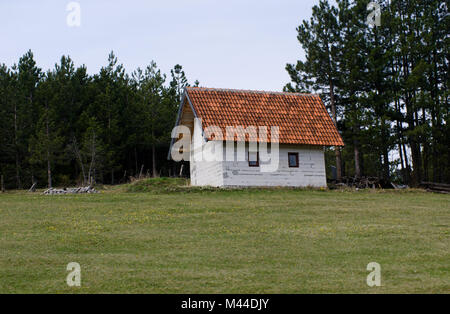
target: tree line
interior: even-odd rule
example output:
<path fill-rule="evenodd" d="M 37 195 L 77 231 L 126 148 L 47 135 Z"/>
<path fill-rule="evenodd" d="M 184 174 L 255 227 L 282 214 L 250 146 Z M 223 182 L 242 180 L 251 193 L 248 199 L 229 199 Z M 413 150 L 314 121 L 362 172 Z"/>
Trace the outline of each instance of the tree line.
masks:
<path fill-rule="evenodd" d="M 283 89 L 288 92 L 319 92 L 346 144 L 344 148 L 328 149 L 326 153 L 327 165 L 335 165 L 337 178 L 371 176 L 416 185 L 422 181 L 450 182 L 449 77 L 449 19 L 445 2 L 436 0 L 378 1 L 381 9 L 381 22 L 379 26 L 371 26 L 367 22 L 369 0 L 337 0 L 334 6 L 326 0 L 322 0 L 312 9 L 312 16 L 298 27 L 298 40 L 305 52 L 305 59 L 285 66 L 292 80 Z M 182 67 L 178 64 L 166 76 L 153 61 L 144 69 L 138 68 L 129 75 L 113 53 L 109 55 L 107 63 L 97 74 L 89 75 L 85 66 L 76 67 L 70 57 L 64 55 L 54 68 L 45 72 L 36 65 L 32 52 L 28 51 L 12 68 L 0 64 L 0 172 L 7 188 L 25 188 L 36 182 L 42 186 L 102 183 L 113 184 L 124 182 L 131 176 L 150 175 L 172 175 L 179 172 L 175 165 L 166 159 L 172 129 L 183 88 L 189 84 Z"/>
<path fill-rule="evenodd" d="M 305 59 L 285 66 L 292 80 L 284 87 L 284 91 L 299 92 L 319 92 L 346 144 L 345 148 L 327 152 L 327 159 L 335 165 L 338 179 L 344 176 L 374 176 L 416 185 L 422 181 L 450 182 L 449 71 L 449 21 L 447 1 L 427 0 L 390 0 L 374 1 L 380 5 L 381 19 L 379 26 L 367 24 L 369 0 L 337 0 L 335 6 L 325 0 L 321 0 L 319 4 L 313 7 L 311 19 L 305 21 L 297 28 L 299 41 L 305 52 Z"/>
<path fill-rule="evenodd" d="M 108 183 L 113 184 L 125 181 L 131 176 L 148 175 L 154 176 L 175 174 L 175 165 L 166 160 L 170 139 L 170 133 L 174 124 L 181 93 L 184 87 L 189 85 L 181 65 L 174 66 L 169 75 L 163 74 L 153 61 L 144 69 L 138 68 L 129 75 L 112 51 L 106 64 L 96 75 L 89 75 L 85 66 L 75 67 L 73 60 L 67 56 L 63 56 L 53 69 L 45 72 L 37 66 L 32 52 L 28 50 L 12 68 L 0 64 L 0 172 L 7 188 L 26 188 L 37 182 L 39 186 L 66 186 L 76 184 Z"/>

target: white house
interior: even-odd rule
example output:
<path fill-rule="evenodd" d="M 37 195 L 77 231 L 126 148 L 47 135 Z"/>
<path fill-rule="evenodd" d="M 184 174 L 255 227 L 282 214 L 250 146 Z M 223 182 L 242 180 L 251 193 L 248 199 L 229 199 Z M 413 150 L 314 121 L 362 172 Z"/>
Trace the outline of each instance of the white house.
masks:
<path fill-rule="evenodd" d="M 185 91 L 179 110 L 176 124 L 169 154 L 175 160 L 181 156 L 190 161 L 190 170 L 191 186 L 290 186 L 295 187 L 310 186 L 319 187 L 326 186 L 326 176 L 324 154 L 324 146 L 343 146 L 344 144 L 323 103 L 318 95 L 289 93 L 188 87 Z"/>

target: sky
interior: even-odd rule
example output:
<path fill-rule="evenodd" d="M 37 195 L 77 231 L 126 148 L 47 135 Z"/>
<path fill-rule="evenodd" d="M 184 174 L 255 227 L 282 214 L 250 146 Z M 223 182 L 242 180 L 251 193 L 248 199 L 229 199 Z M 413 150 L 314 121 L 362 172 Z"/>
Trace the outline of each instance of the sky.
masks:
<path fill-rule="evenodd" d="M 153 59 L 165 74 L 176 64 L 182 64 L 190 83 L 199 80 L 202 87 L 230 88 L 280 91 L 290 78 L 285 70 L 286 63 L 293 63 L 305 56 L 298 41 L 296 29 L 304 19 L 309 19 L 313 5 L 317 4 L 319 0 L 150 0 L 78 0 L 80 11 L 80 26 L 68 26 L 67 17 L 73 17 L 74 9 L 67 11 L 67 5 L 74 1 L 58 0 L 0 0 L 0 63 L 12 66 L 29 48 L 33 52 L 38 66 L 45 70 L 53 68 L 63 55 L 69 55 L 74 61 L 76 66 L 85 64 L 90 74 L 97 73 L 102 66 L 106 65 L 109 53 L 112 49 L 129 74 L 138 67 L 145 68 Z"/>

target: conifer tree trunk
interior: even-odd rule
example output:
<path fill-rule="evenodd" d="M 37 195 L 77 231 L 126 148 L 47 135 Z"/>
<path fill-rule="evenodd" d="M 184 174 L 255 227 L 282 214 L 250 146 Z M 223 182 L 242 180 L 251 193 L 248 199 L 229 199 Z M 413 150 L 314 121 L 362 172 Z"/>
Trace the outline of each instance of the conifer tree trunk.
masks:
<path fill-rule="evenodd" d="M 388 147 L 387 145 L 384 141 L 382 146 L 383 162 L 383 176 L 385 180 L 389 180 L 390 176 L 389 161 L 389 156 Z M 381 127 L 382 139 L 386 139 L 388 135 L 386 123 L 385 119 L 382 116 L 381 123 Z"/>
<path fill-rule="evenodd" d="M 20 175 L 20 167 L 18 141 L 18 131 L 17 112 L 17 104 L 14 104 L 14 140 L 15 156 L 16 184 L 18 189 L 22 189 L 22 187 Z"/>
<path fill-rule="evenodd" d="M 152 146 L 152 175 L 154 178 L 158 176 L 156 166 L 156 151 L 154 140 L 154 131 L 152 128 L 152 139 L 153 137 Z"/>
<path fill-rule="evenodd" d="M 48 104 L 46 100 L 46 128 L 47 146 L 47 152 L 46 150 L 47 156 L 47 165 L 48 183 L 48 188 L 52 188 L 52 175 L 51 171 L 50 152 L 49 145 L 50 141 L 49 132 L 48 111 Z"/>
<path fill-rule="evenodd" d="M 334 86 L 332 82 L 330 80 L 330 101 L 332 114 L 332 118 L 333 122 L 337 129 L 337 116 L 335 100 L 334 91 Z M 337 181 L 341 181 L 342 179 L 342 167 L 341 154 L 340 147 L 335 145 L 335 149 L 336 167 Z"/>
<path fill-rule="evenodd" d="M 354 152 L 355 170 L 355 176 L 356 178 L 360 178 L 361 176 L 360 157 L 359 145 L 359 141 L 356 139 L 355 138 L 353 143 L 354 145 Z"/>

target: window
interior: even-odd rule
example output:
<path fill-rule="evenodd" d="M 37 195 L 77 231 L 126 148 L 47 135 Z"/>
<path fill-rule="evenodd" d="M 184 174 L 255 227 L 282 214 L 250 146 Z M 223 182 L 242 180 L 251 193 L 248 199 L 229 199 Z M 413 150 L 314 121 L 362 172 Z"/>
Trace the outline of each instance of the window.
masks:
<path fill-rule="evenodd" d="M 250 152 L 249 150 L 248 155 L 248 159 L 249 167 L 258 167 L 259 165 L 259 152 Z"/>
<path fill-rule="evenodd" d="M 289 167 L 299 167 L 299 160 L 298 153 L 288 153 L 288 157 Z"/>

